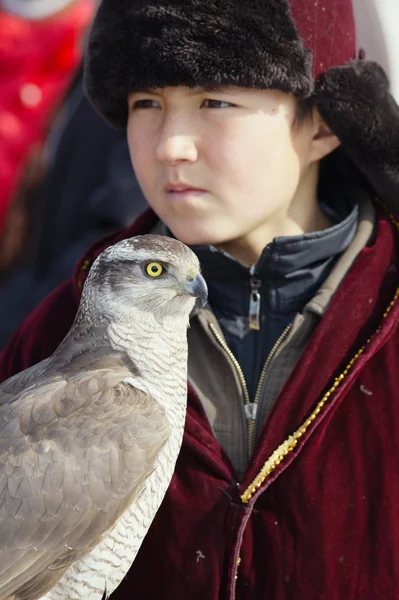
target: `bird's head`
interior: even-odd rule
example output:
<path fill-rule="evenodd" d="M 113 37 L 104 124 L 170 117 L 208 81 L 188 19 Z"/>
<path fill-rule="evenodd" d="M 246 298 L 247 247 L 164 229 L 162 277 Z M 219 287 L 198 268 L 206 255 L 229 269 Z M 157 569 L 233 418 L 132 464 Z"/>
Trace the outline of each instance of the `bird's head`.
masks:
<path fill-rule="evenodd" d="M 175 239 L 152 234 L 139 236 L 124 240 L 108 248 L 102 252 L 93 264 L 85 284 L 82 296 L 86 306 L 91 305 L 100 312 L 107 312 L 110 318 L 117 314 L 119 318 L 136 318 L 140 315 L 150 316 L 160 323 L 166 319 L 178 317 L 186 322 L 198 296 L 204 305 L 207 299 L 207 286 L 200 272 L 199 262 L 196 256 L 186 245 Z"/>

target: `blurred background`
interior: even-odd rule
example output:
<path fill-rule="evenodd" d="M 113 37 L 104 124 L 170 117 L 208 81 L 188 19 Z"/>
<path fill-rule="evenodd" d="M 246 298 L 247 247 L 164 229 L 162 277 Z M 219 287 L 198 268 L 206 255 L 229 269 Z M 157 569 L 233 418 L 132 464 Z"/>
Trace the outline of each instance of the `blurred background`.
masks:
<path fill-rule="evenodd" d="M 98 0 L 0 0 L 0 348 L 4 346 L 20 323 L 50 291 L 70 275 L 77 260 L 92 242 L 116 229 L 129 225 L 146 205 L 131 167 L 124 133 L 112 130 L 94 111 L 84 97 L 82 83 L 82 58 L 88 31 L 97 7 Z M 381 63 L 390 75 L 393 93 L 399 102 L 399 37 L 396 32 L 399 21 L 399 0 L 354 0 L 359 49 L 365 49 L 367 57 Z"/>

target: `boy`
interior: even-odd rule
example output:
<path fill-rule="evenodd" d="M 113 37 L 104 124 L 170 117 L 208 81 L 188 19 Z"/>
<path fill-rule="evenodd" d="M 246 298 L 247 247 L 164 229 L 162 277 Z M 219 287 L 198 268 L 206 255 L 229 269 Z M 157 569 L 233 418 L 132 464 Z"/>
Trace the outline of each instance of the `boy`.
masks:
<path fill-rule="evenodd" d="M 19 330 L 1 360 L 3 379 L 50 354 L 69 328 L 76 311 L 81 285 L 94 257 L 106 246 L 125 237 L 156 231 L 179 238 L 196 250 L 209 285 L 209 307 L 193 313 L 189 333 L 189 396 L 185 438 L 172 483 L 129 574 L 113 598 L 233 599 L 380 600 L 394 597 L 399 586 L 399 479 L 396 473 L 399 434 L 398 385 L 398 225 L 392 213 L 397 209 L 399 114 L 379 66 L 363 61 L 348 62 L 354 55 L 352 8 L 349 1 L 253 0 L 244 4 L 239 0 L 104 0 L 92 31 L 86 67 L 87 91 L 100 112 L 113 124 L 126 127 L 131 157 L 140 184 L 153 211 L 146 212 L 132 227 L 97 243 L 80 262 L 73 277 L 50 296 Z"/>

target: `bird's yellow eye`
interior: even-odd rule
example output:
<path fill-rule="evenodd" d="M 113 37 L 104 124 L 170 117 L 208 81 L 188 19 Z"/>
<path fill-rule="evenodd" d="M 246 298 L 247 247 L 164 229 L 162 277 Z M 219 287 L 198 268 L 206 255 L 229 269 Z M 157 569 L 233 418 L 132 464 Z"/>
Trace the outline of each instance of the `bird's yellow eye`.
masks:
<path fill-rule="evenodd" d="M 151 262 L 147 264 L 146 268 L 146 272 L 148 276 L 155 278 L 159 277 L 164 273 L 165 269 L 161 263 L 155 262 Z"/>

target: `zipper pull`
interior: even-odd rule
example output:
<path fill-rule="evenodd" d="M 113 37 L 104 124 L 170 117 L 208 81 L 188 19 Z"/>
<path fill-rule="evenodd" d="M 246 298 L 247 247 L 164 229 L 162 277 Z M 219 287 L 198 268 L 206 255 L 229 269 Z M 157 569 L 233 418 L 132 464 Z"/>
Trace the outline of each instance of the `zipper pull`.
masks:
<path fill-rule="evenodd" d="M 251 290 L 250 294 L 249 309 L 249 328 L 252 330 L 260 331 L 260 319 L 261 297 L 260 292 L 261 280 L 255 277 L 255 265 L 252 265 L 250 269 L 250 276 L 251 274 L 250 282 Z"/>
<path fill-rule="evenodd" d="M 248 420 L 256 421 L 254 420 L 256 420 L 258 403 L 248 403 L 244 405 L 245 414 L 247 419 Z"/>

